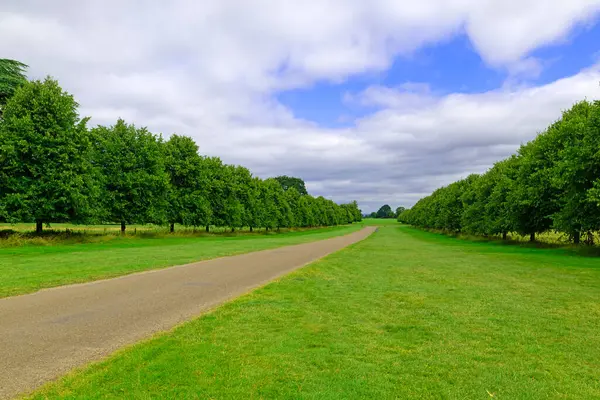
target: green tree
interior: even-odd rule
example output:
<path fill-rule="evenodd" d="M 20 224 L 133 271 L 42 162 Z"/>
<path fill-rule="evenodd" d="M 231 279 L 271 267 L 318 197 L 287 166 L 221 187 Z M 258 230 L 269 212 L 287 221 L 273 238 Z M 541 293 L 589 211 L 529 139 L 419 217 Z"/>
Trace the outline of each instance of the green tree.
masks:
<path fill-rule="evenodd" d="M 406 208 L 402 206 L 398 206 L 395 213 L 395 217 L 398 218 L 400 214 L 406 210 Z"/>
<path fill-rule="evenodd" d="M 548 231 L 552 225 L 551 217 L 557 210 L 556 196 L 558 192 L 552 184 L 552 166 L 554 161 L 551 147 L 554 145 L 550 136 L 542 133 L 533 140 L 520 148 L 518 154 L 519 159 L 517 172 L 510 195 L 511 213 L 515 230 L 522 235 L 530 235 L 530 241 L 535 241 L 536 234 Z"/>
<path fill-rule="evenodd" d="M 394 214 L 391 208 L 388 204 L 384 204 L 376 213 L 376 218 L 393 218 Z"/>
<path fill-rule="evenodd" d="M 36 222 L 36 232 L 41 233 L 44 224 L 55 222 L 71 222 L 76 223 L 88 221 L 96 214 L 97 187 L 94 170 L 90 161 L 90 154 L 92 142 L 90 134 L 86 127 L 87 118 L 80 119 L 77 110 L 78 105 L 70 94 L 63 91 L 56 80 L 47 77 L 44 81 L 27 82 L 17 89 L 4 108 L 4 115 L 0 128 L 0 202 L 4 219 L 10 222 Z"/>
<path fill-rule="evenodd" d="M 127 224 L 164 223 L 166 219 L 166 214 L 169 177 L 165 170 L 164 155 L 160 138 L 151 133 L 145 128 L 137 128 L 133 125 L 127 124 L 120 118 L 115 125 L 110 127 L 99 126 L 93 130 L 97 143 L 94 156 L 94 161 L 103 173 L 103 201 L 106 220 L 120 222 L 123 234 Z"/>
<path fill-rule="evenodd" d="M 4 107 L 9 99 L 14 93 L 18 87 L 26 83 L 27 81 L 25 73 L 28 66 L 25 64 L 15 60 L 7 59 L 0 59 L 0 117 L 2 116 Z"/>
<path fill-rule="evenodd" d="M 553 186 L 560 192 L 556 197 L 557 210 L 552 216 L 554 229 L 561 231 L 567 234 L 570 239 L 579 245 L 582 234 L 587 234 L 586 243 L 593 244 L 593 231 L 600 230 L 600 208 L 597 202 L 590 201 L 589 195 L 594 189 L 594 184 L 600 175 L 600 159 L 597 154 L 600 143 L 600 102 L 589 102 L 585 101 L 576 104 L 569 110 L 564 112 L 562 118 L 550 127 L 547 133 L 554 144 L 552 156 L 554 160 L 552 175 Z"/>
<path fill-rule="evenodd" d="M 496 163 L 492 169 L 488 172 L 487 177 L 491 182 L 492 188 L 487 202 L 485 208 L 485 212 L 488 218 L 489 230 L 490 234 L 501 234 L 503 239 L 507 239 L 508 233 L 514 231 L 514 218 L 512 214 L 513 206 L 510 201 L 512 197 L 511 193 L 514 188 L 514 183 L 518 172 L 519 164 L 519 158 L 512 156 L 507 159 Z"/>
<path fill-rule="evenodd" d="M 226 198 L 228 194 L 227 183 L 227 174 L 225 166 L 220 158 L 216 157 L 202 157 L 201 164 L 202 174 L 207 177 L 208 185 L 208 199 L 210 203 L 211 215 L 210 222 L 206 224 L 206 232 L 209 232 L 210 226 L 211 224 L 217 226 L 225 226 Z"/>
<path fill-rule="evenodd" d="M 263 225 L 268 230 L 281 226 L 279 224 L 282 218 L 281 215 L 281 211 L 277 199 L 277 198 L 284 193 L 279 182 L 274 179 L 267 179 L 261 182 L 260 191 L 260 200 L 263 212 Z"/>
<path fill-rule="evenodd" d="M 283 175 L 284 176 L 280 176 L 273 178 L 279 182 L 282 187 L 285 192 L 290 188 L 294 188 L 302 195 L 307 195 L 308 193 L 305 186 L 305 182 L 300 178 Z"/>
<path fill-rule="evenodd" d="M 242 226 L 246 220 L 246 213 L 245 204 L 249 204 L 249 188 L 252 177 L 248 169 L 239 166 L 225 165 L 225 193 L 224 212 L 222 217 L 225 226 L 231 227 L 232 232 L 237 228 Z"/>
<path fill-rule="evenodd" d="M 208 197 L 208 177 L 202 167 L 202 160 L 198 152 L 198 146 L 191 138 L 177 135 L 173 135 L 164 143 L 165 161 L 165 168 L 169 176 L 168 206 L 166 211 L 171 233 L 176 223 L 186 226 L 204 226 L 209 223 L 212 211 Z"/>
<path fill-rule="evenodd" d="M 243 201 L 245 210 L 245 225 L 249 226 L 251 233 L 254 228 L 261 228 L 264 224 L 264 209 L 261 200 L 261 187 L 262 181 L 260 178 L 252 176 L 250 181 L 248 182 L 248 186 L 246 190 L 246 195 Z"/>

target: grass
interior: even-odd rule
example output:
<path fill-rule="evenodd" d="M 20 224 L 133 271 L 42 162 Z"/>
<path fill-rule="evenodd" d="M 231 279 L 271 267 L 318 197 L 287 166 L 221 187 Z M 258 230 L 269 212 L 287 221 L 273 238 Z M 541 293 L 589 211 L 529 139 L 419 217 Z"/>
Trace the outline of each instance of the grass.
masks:
<path fill-rule="evenodd" d="M 109 236 L 101 235 L 92 243 L 70 244 L 62 243 L 44 246 L 30 245 L 0 248 L 0 298 L 34 292 L 40 289 L 113 277 L 130 273 L 182 264 L 202 260 L 318 240 L 341 235 L 360 229 L 363 225 L 356 225 L 298 231 L 276 234 L 260 234 L 233 236 L 200 236 L 202 237 L 171 235 L 145 236 Z"/>
<path fill-rule="evenodd" d="M 362 222 L 368 225 L 379 226 L 397 226 L 401 224 L 394 218 L 387 219 L 371 218 L 363 218 Z"/>
<path fill-rule="evenodd" d="M 42 234 L 36 234 L 34 225 L 25 223 L 17 224 L 0 224 L 0 248 L 32 245 L 37 246 L 47 246 L 51 245 L 106 242 L 123 236 L 120 231 L 120 225 L 116 224 L 90 225 L 54 224 L 45 228 Z M 129 225 L 124 236 L 134 236 L 144 238 L 164 238 L 178 236 L 191 237 L 189 236 L 202 237 L 217 235 L 224 236 L 232 236 L 266 234 L 270 235 L 308 230 L 313 230 L 313 228 L 282 228 L 276 231 L 267 231 L 263 228 L 255 228 L 251 233 L 249 228 L 239 228 L 232 232 L 230 228 L 211 226 L 209 233 L 205 232 L 204 227 L 196 228 L 176 225 L 174 234 L 170 232 L 168 226 L 149 224 L 145 225 Z"/>
<path fill-rule="evenodd" d="M 63 232 L 67 230 L 77 232 L 96 233 L 100 234 L 105 233 L 115 233 L 120 234 L 120 224 L 110 224 L 82 225 L 66 223 L 53 223 L 48 226 L 44 226 L 44 232 Z M 132 224 L 126 226 L 126 231 L 130 234 L 137 231 L 142 232 L 146 232 L 169 233 L 169 226 L 165 225 L 143 224 Z M 34 233 L 36 228 L 34 223 L 20 223 L 14 224 L 0 223 L 0 231 L 10 231 L 22 233 Z M 203 231 L 205 227 L 194 228 L 176 224 L 175 228 L 176 232 L 184 232 L 189 233 L 197 231 Z M 211 226 L 211 232 L 229 232 L 231 228 L 225 227 L 221 227 Z M 249 228 L 245 228 L 241 231 L 248 231 Z M 265 229 L 254 229 L 260 231 Z"/>
<path fill-rule="evenodd" d="M 242 297 L 172 331 L 121 351 L 104 361 L 75 372 L 35 393 L 32 398 L 98 399 L 197 398 L 391 399 L 402 398 L 437 399 L 600 399 L 600 334 L 600 259 L 571 256 L 557 250 L 469 242 L 400 226 L 383 227 L 369 238 Z"/>

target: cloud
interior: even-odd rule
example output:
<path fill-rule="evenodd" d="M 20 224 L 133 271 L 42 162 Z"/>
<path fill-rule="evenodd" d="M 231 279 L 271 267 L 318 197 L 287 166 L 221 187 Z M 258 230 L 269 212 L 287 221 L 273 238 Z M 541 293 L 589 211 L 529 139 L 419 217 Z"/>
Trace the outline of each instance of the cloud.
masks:
<path fill-rule="evenodd" d="M 384 203 L 409 205 L 438 186 L 472 172 L 480 172 L 558 117 L 560 111 L 582 97 L 598 98 L 598 71 L 596 67 L 570 78 L 537 88 L 508 85 L 495 91 L 475 95 L 439 94 L 425 83 L 410 83 L 394 88 L 374 86 L 360 93 L 348 93 L 345 100 L 355 105 L 373 107 L 376 111 L 345 129 L 325 129 L 312 122 L 301 120 L 274 99 L 279 90 L 309 86 L 319 81 L 343 82 L 352 75 L 386 71 L 397 57 L 408 57 L 419 48 L 465 33 L 481 57 L 490 67 L 504 69 L 517 78 L 537 75 L 544 66 L 529 54 L 536 48 L 565 40 L 574 26 L 591 23 L 600 9 L 600 0 L 558 2 L 549 8 L 546 0 L 437 0 L 402 2 L 393 0 L 207 1 L 178 0 L 168 3 L 137 1 L 4 0 L 0 17 L 0 55 L 29 63 L 32 77 L 55 76 L 80 102 L 82 115 L 93 116 L 92 123 L 113 123 L 118 116 L 167 135 L 176 132 L 194 137 L 203 153 L 221 156 L 226 162 L 243 164 L 261 176 L 285 174 L 305 177 L 310 190 L 342 202 L 356 198 L 367 211 Z"/>

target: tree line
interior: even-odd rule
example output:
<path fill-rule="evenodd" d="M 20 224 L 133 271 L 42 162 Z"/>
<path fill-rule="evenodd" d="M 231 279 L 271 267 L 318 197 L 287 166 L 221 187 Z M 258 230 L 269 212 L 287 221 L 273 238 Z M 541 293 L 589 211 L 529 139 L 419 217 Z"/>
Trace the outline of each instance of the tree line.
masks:
<path fill-rule="evenodd" d="M 483 175 L 472 174 L 466 178 L 436 190 L 399 216 L 399 221 L 419 227 L 487 236 L 497 235 L 506 239 L 509 232 L 528 236 L 534 242 L 537 234 L 549 231 L 555 231 L 563 234 L 574 243 L 594 244 L 594 234 L 600 230 L 600 101 L 581 101 L 563 113 L 561 117 L 533 140 L 521 146 L 516 154 L 497 163 Z"/>
<path fill-rule="evenodd" d="M 87 127 L 88 118 L 79 118 L 77 102 L 52 79 L 29 81 L 17 77 L 23 74 L 23 63 L 12 64 L 11 70 L 3 70 L 0 59 L 0 211 L 0 222 L 35 222 L 37 232 L 42 232 L 44 225 L 61 222 L 78 223 L 120 223 L 124 233 L 128 224 L 168 224 L 172 232 L 176 224 L 210 229 L 210 226 L 229 227 L 232 231 L 241 227 L 275 229 L 283 228 L 329 226 L 361 221 L 361 214 L 356 201 L 339 205 L 328 199 L 309 195 L 301 179 L 284 176 L 266 179 L 257 178 L 245 167 L 225 164 L 217 157 L 200 156 L 197 144 L 189 137 L 174 134 L 166 140 L 144 128 L 137 127 L 120 119 L 112 126 Z"/>
<path fill-rule="evenodd" d="M 396 208 L 395 213 L 392 209 L 387 203 L 379 208 L 377 212 L 373 212 L 364 216 L 371 218 L 389 219 L 398 218 L 401 213 L 405 211 L 405 207 L 400 206 Z"/>

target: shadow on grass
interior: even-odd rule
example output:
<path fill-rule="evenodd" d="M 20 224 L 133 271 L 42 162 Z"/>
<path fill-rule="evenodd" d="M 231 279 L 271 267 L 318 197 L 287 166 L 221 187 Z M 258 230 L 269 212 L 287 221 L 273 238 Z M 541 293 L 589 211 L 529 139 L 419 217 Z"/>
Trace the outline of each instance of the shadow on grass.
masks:
<path fill-rule="evenodd" d="M 114 240 L 149 239 L 188 238 L 238 238 L 264 236 L 275 236 L 292 233 L 299 234 L 335 229 L 341 226 L 323 227 L 288 228 L 264 230 L 266 229 L 238 229 L 233 232 L 229 229 L 212 229 L 207 233 L 204 228 L 192 229 L 183 229 L 173 232 L 169 232 L 168 228 L 160 229 L 128 229 L 123 235 L 119 230 L 85 229 L 57 229 L 47 228 L 41 234 L 34 231 L 19 231 L 12 229 L 6 229 L 0 230 L 0 248 L 24 246 L 45 246 L 63 244 L 73 244 L 96 243 Z"/>
<path fill-rule="evenodd" d="M 527 241 L 511 239 L 504 239 L 495 236 L 491 237 L 486 237 L 428 229 L 423 229 L 407 225 L 403 225 L 403 229 L 413 236 L 417 236 L 421 239 L 436 239 L 435 236 L 448 239 L 447 245 L 458 245 L 462 242 L 469 242 L 474 244 L 478 244 L 517 249 L 546 250 L 554 250 L 569 255 L 585 257 L 600 257 L 600 246 L 583 244 L 577 245 L 565 241 L 561 242 Z M 434 241 L 439 244 L 439 239 Z M 426 238 L 425 235 L 430 236 Z"/>

